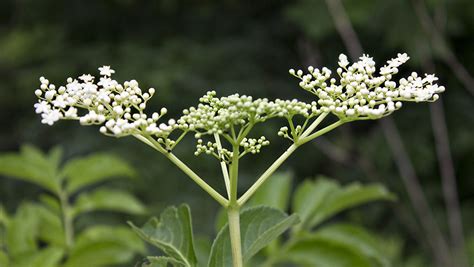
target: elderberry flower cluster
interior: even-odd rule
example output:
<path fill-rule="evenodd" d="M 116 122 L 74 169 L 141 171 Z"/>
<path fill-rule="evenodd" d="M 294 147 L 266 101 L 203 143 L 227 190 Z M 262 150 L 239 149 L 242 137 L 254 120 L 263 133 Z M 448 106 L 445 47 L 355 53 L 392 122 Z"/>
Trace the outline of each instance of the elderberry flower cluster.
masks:
<path fill-rule="evenodd" d="M 269 141 L 263 136 L 258 139 L 248 138 L 244 138 L 248 132 L 255 124 L 260 123 L 272 118 L 286 118 L 290 119 L 294 116 L 299 115 L 307 118 L 311 118 L 321 113 L 316 102 L 310 104 L 294 100 L 280 100 L 270 101 L 266 98 L 258 99 L 254 99 L 250 96 L 236 94 L 225 97 L 218 98 L 215 91 L 210 91 L 199 99 L 200 103 L 197 107 L 191 107 L 183 111 L 183 116 L 177 120 L 180 128 L 195 132 L 195 136 L 198 140 L 196 147 L 195 156 L 203 153 L 215 156 L 220 160 L 228 160 L 231 156 L 231 152 L 224 148 L 219 149 L 217 142 L 208 141 L 206 144 L 201 138 L 205 135 L 209 135 L 218 134 L 227 137 L 227 140 L 235 141 L 240 146 L 244 148 L 244 154 L 249 153 L 259 153 L 262 147 L 268 145 Z M 236 140 L 242 135 L 241 140 Z"/>
<path fill-rule="evenodd" d="M 41 86 L 34 92 L 40 100 L 34 105 L 36 113 L 41 114 L 42 123 L 50 125 L 61 119 L 69 119 L 78 120 L 83 125 L 101 125 L 100 132 L 107 135 L 118 137 L 142 133 L 159 138 L 166 138 L 178 125 L 174 120 L 158 124 L 158 120 L 168 111 L 163 107 L 159 113 L 155 112 L 150 116 L 144 113 L 148 100 L 156 93 L 154 88 L 143 91 L 136 80 L 127 81 L 121 84 L 111 78 L 114 71 L 108 66 L 99 67 L 101 77 L 97 82 L 95 77 L 89 74 L 84 74 L 76 79 L 68 78 L 66 85 L 57 87 L 44 77 L 40 78 Z"/>
<path fill-rule="evenodd" d="M 339 76 L 339 81 L 331 77 L 332 72 L 327 68 L 320 69 L 309 66 L 307 75 L 301 70 L 296 71 L 290 68 L 290 74 L 300 79 L 300 87 L 318 96 L 318 102 L 323 112 L 330 112 L 344 120 L 377 119 L 388 115 L 402 106 L 402 101 L 413 101 L 417 102 L 428 101 L 434 101 L 439 98 L 439 94 L 445 90 L 444 86 L 439 86 L 434 82 L 438 80 L 437 76 L 425 74 L 424 78 L 413 72 L 409 77 L 400 79 L 398 82 L 392 81 L 393 75 L 397 74 L 401 65 L 408 61 L 409 57 L 405 54 L 398 54 L 396 58 L 390 60 L 376 73 L 375 61 L 371 57 L 364 55 L 356 62 L 350 65 L 346 55 L 340 54 L 337 72 Z M 280 135 L 284 136 L 287 130 L 280 130 Z"/>
<path fill-rule="evenodd" d="M 192 107 L 183 111 L 183 116 L 177 121 L 180 127 L 188 129 L 196 132 L 196 137 L 199 138 L 203 135 L 218 133 L 218 134 L 227 133 L 232 134 L 235 130 L 262 122 L 274 117 L 290 118 L 296 115 L 300 115 L 306 117 L 312 117 L 321 113 L 317 106 L 316 102 L 309 104 L 295 100 L 280 100 L 270 101 L 266 98 L 260 99 L 254 99 L 250 96 L 236 94 L 225 97 L 217 98 L 215 91 L 211 91 L 199 99 L 200 103 L 197 107 Z"/>

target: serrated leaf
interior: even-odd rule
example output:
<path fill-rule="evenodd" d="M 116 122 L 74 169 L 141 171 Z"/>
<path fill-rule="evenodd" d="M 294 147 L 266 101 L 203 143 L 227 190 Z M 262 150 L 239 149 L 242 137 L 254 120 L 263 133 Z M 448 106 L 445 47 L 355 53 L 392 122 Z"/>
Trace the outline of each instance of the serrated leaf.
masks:
<path fill-rule="evenodd" d="M 160 214 L 160 219 L 154 218 L 150 220 L 141 228 L 137 227 L 131 223 L 129 223 L 139 236 L 146 241 L 162 250 L 167 255 L 187 267 L 196 266 L 197 262 L 194 247 L 190 208 L 184 204 L 177 207 L 169 207 Z"/>
<path fill-rule="evenodd" d="M 315 240 L 315 239 L 345 246 L 370 259 L 375 259 L 380 266 L 390 266 L 389 260 L 380 249 L 380 245 L 376 238 L 373 236 L 363 228 L 355 225 L 347 224 L 336 224 L 324 227 L 312 234 L 309 238 Z"/>
<path fill-rule="evenodd" d="M 88 228 L 77 236 L 77 240 L 65 265 L 68 266 L 83 266 L 84 262 L 86 262 L 91 266 L 106 266 L 124 264 L 132 260 L 135 254 L 145 252 L 144 243 L 136 235 L 132 230 L 124 227 L 116 227 L 101 225 Z"/>
<path fill-rule="evenodd" d="M 129 193 L 124 191 L 119 190 L 105 189 L 98 189 L 92 192 L 81 194 L 75 203 L 73 204 L 72 211 L 74 217 L 82 213 L 100 210 L 122 212 L 132 214 L 141 214 L 145 213 L 146 209 L 142 203 L 139 200 Z"/>
<path fill-rule="evenodd" d="M 299 222 L 298 216 L 294 214 L 290 216 L 279 210 L 274 208 L 262 206 L 258 206 L 246 210 L 241 213 L 240 218 L 242 248 L 243 260 L 246 261 L 284 232 L 289 228 Z M 212 246 L 208 266 L 215 267 L 232 266 L 232 260 L 231 249 L 228 225 L 225 225 L 218 234 Z"/>
<path fill-rule="evenodd" d="M 59 190 L 59 177 L 57 174 L 57 167 L 53 161 L 47 156 L 37 149 L 31 146 L 23 146 L 20 151 L 20 153 L 7 153 L 0 155 L 0 174 L 2 175 L 9 176 L 36 184 L 50 191 L 57 193 Z"/>
<path fill-rule="evenodd" d="M 95 154 L 93 155 L 69 161 L 63 168 L 62 173 L 67 179 L 67 191 L 72 194 L 84 187 L 110 179 L 121 177 L 133 177 L 135 173 L 134 169 L 125 161 L 113 155 L 107 154 Z"/>
<path fill-rule="evenodd" d="M 283 210 L 287 210 L 289 198 L 291 187 L 292 178 L 292 174 L 288 172 L 281 172 L 273 175 L 262 185 L 252 198 L 250 202 L 250 206 L 263 205 Z"/>
<path fill-rule="evenodd" d="M 38 266 L 45 267 L 58 267 L 61 260 L 64 254 L 64 250 L 61 248 L 53 247 L 49 247 L 36 252 L 26 254 L 13 263 L 12 267 Z"/>
<path fill-rule="evenodd" d="M 362 185 L 359 183 L 354 183 L 334 191 L 327 195 L 321 204 L 312 215 L 310 220 L 309 227 L 313 227 L 340 212 L 353 207 L 375 201 L 382 200 L 394 200 L 395 196 L 387 190 L 381 185 L 376 184 L 370 185 Z"/>
<path fill-rule="evenodd" d="M 321 206 L 330 194 L 335 191 L 339 189 L 339 185 L 335 182 L 331 180 L 327 179 L 321 177 L 315 181 L 306 180 L 298 186 L 295 192 L 293 200 L 293 212 L 297 213 L 300 217 L 302 222 L 298 227 L 302 227 L 305 228 L 309 223 L 313 215 Z"/>

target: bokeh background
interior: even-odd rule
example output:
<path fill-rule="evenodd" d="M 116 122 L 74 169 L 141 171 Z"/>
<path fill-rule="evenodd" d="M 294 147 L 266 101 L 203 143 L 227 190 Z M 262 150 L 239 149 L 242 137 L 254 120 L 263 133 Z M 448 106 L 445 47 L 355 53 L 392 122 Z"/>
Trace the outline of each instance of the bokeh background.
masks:
<path fill-rule="evenodd" d="M 97 127 L 82 127 L 75 123 L 62 121 L 51 127 L 42 125 L 33 108 L 36 98 L 33 92 L 39 85 L 38 78 L 43 75 L 56 84 L 63 83 L 67 77 L 86 73 L 97 74 L 97 66 L 110 65 L 116 70 L 116 80 L 137 79 L 142 87 L 158 89 L 149 109 L 158 110 L 165 105 L 170 111 L 170 117 L 178 116 L 181 110 L 197 103 L 197 99 L 208 90 L 216 90 L 220 96 L 237 92 L 258 97 L 297 99 L 312 102 L 312 96 L 300 89 L 295 79 L 288 74 L 288 68 L 304 68 L 309 65 L 335 68 L 340 52 L 355 58 L 366 52 L 374 57 L 379 66 L 399 52 L 406 52 L 413 58 L 402 69 L 402 74 L 416 72 L 435 72 L 447 89 L 436 104 L 409 104 L 389 118 L 378 121 L 356 122 L 342 127 L 298 151 L 281 169 L 294 172 L 295 183 L 320 174 L 335 178 L 343 183 L 354 181 L 383 183 L 399 197 L 397 202 L 371 205 L 344 215 L 348 219 L 365 225 L 387 240 L 387 248 L 399 245 L 398 266 L 432 266 L 438 240 L 432 237 L 441 235 L 450 248 L 457 247 L 474 261 L 474 78 L 474 0 L 308 0 L 278 1 L 102 0 L 98 1 L 4 0 L 0 2 L 0 152 L 14 151 L 27 142 L 46 150 L 56 146 L 63 147 L 67 158 L 99 151 L 113 152 L 131 162 L 140 173 L 140 179 L 127 186 L 157 214 L 167 205 L 188 202 L 194 213 L 194 230 L 201 234 L 212 234 L 214 229 L 213 219 L 219 206 L 161 155 L 131 138 L 114 139 L 99 134 Z M 275 136 L 278 128 L 276 123 L 263 129 L 273 144 L 256 157 L 251 157 L 241 165 L 241 186 L 242 192 L 288 144 Z M 39 189 L 35 186 L 8 178 L 0 179 L 0 201 L 11 212 L 23 201 L 35 200 Z M 179 145 L 176 153 L 212 183 L 222 189 L 218 167 L 213 158 L 193 156 L 194 139 L 189 138 Z M 111 220 L 91 216 L 89 220 Z M 127 220 L 120 217 L 113 220 Z M 134 218 L 143 221 L 147 218 Z"/>

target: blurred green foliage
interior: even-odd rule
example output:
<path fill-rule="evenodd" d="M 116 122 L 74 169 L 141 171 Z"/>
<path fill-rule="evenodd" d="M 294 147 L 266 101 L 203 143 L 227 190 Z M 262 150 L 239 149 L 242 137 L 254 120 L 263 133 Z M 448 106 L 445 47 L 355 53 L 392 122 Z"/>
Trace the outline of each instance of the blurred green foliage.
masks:
<path fill-rule="evenodd" d="M 166 106 L 172 116 L 196 102 L 197 97 L 214 88 L 221 96 L 236 92 L 271 98 L 296 98 L 310 102 L 312 97 L 301 90 L 287 72 L 290 67 L 304 67 L 308 64 L 334 66 L 338 53 L 346 52 L 323 0 L 269 1 L 207 1 L 171 0 L 141 1 L 136 0 L 64 1 L 5 0 L 0 2 L 0 151 L 15 151 L 24 143 L 32 143 L 44 149 L 59 145 L 65 148 L 64 155 L 66 159 L 96 151 L 108 151 L 121 155 L 135 166 L 141 178 L 129 187 L 149 205 L 152 213 L 157 214 L 170 203 L 189 202 L 195 215 L 195 228 L 206 234 L 214 229 L 207 219 L 215 214 L 215 204 L 168 162 L 149 149 L 130 139 L 116 140 L 100 135 L 94 127 L 81 127 L 63 122 L 53 128 L 42 125 L 32 110 L 39 76 L 45 75 L 58 84 L 68 76 L 91 73 L 100 65 L 112 65 L 117 71 L 117 80 L 136 78 L 143 86 L 156 87 L 157 94 L 150 106 L 151 111 Z M 468 226 L 474 223 L 474 183 L 471 179 L 474 173 L 474 127 L 473 98 L 443 61 L 447 48 L 453 51 L 472 75 L 474 67 L 474 0 L 425 0 L 430 15 L 434 17 L 446 40 L 445 44 L 435 44 L 423 30 L 410 0 L 343 0 L 345 7 L 365 50 L 377 59 L 384 60 L 403 50 L 413 58 L 406 69 L 422 70 L 424 60 L 433 59 L 436 72 L 448 91 L 441 96 L 445 112 L 467 237 L 474 234 Z M 329 141 L 347 152 L 348 158 L 334 157 L 323 144 L 306 146 L 282 168 L 292 170 L 299 179 L 319 173 L 348 182 L 356 180 L 382 182 L 401 199 L 393 208 L 368 207 L 351 215 L 351 221 L 363 223 L 384 234 L 398 237 L 401 257 L 419 256 L 429 262 L 431 258 L 419 228 L 380 127 L 372 122 L 359 122 L 341 128 L 329 136 Z M 446 231 L 446 216 L 428 105 L 410 105 L 393 115 L 438 221 Z M 21 201 L 34 201 L 40 191 L 37 187 L 10 179 L 0 179 L 0 200 L 10 215 Z M 274 157 L 284 149 L 286 142 L 271 138 L 272 146 L 258 156 L 242 163 L 242 192 Z M 212 159 L 194 158 L 185 140 L 175 152 L 213 184 L 218 185 L 219 169 L 210 167 Z M 89 218 L 77 222 L 82 225 L 88 220 L 100 222 L 119 218 Z M 268 126 L 260 131 L 275 133 L 278 129 Z"/>
<path fill-rule="evenodd" d="M 31 146 L 23 146 L 19 153 L 6 153 L 0 155 L 0 174 L 33 183 L 41 187 L 45 191 L 36 202 L 22 202 L 12 215 L 6 212 L 0 204 L 0 228 L 3 232 L 0 236 L 0 266 L 24 267 L 31 266 L 53 267 L 58 266 L 82 266 L 86 263 L 90 266 L 105 266 L 129 263 L 134 259 L 136 254 L 144 252 L 144 245 L 131 230 L 124 225 L 113 225 L 90 222 L 84 227 L 77 227 L 76 222 L 87 213 L 109 211 L 120 212 L 130 215 L 143 215 L 146 211 L 144 205 L 131 194 L 123 190 L 110 188 L 110 184 L 104 184 L 105 181 L 122 177 L 133 177 L 136 173 L 126 162 L 110 154 L 95 154 L 88 157 L 73 159 L 61 165 L 61 150 L 56 148 L 45 154 Z"/>

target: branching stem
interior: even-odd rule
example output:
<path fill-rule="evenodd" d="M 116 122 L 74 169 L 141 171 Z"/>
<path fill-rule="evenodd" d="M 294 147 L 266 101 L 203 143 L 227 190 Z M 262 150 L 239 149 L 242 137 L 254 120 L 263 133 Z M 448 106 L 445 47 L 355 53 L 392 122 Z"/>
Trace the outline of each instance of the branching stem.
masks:
<path fill-rule="evenodd" d="M 147 138 L 141 135 L 133 135 L 138 139 L 161 153 L 164 155 L 180 169 L 187 175 L 221 205 L 224 207 L 228 207 L 228 200 L 226 199 L 213 188 L 209 185 L 198 175 L 193 171 L 184 163 L 172 153 L 168 152 L 159 145 L 155 140 L 151 138 Z"/>

